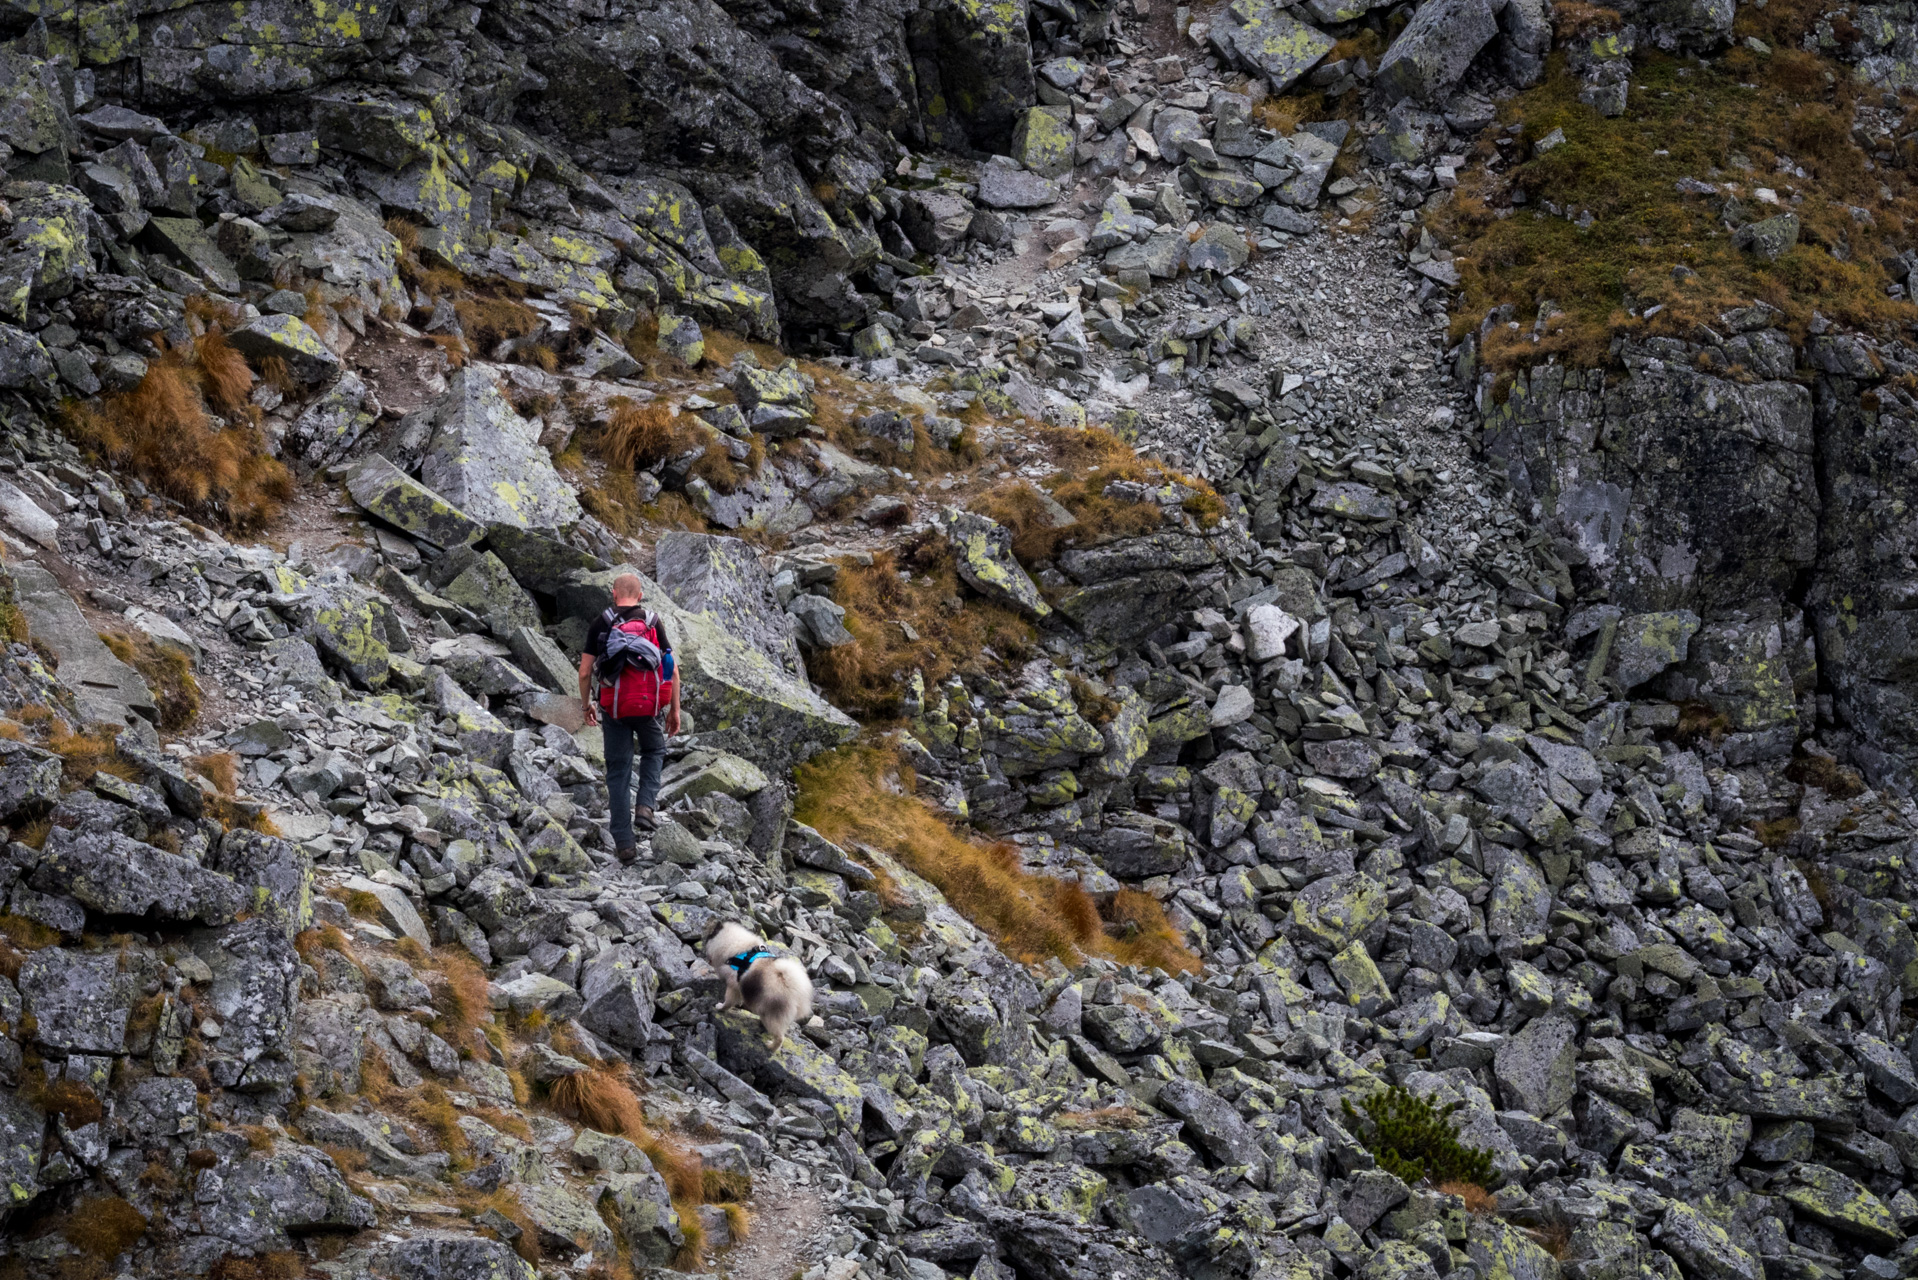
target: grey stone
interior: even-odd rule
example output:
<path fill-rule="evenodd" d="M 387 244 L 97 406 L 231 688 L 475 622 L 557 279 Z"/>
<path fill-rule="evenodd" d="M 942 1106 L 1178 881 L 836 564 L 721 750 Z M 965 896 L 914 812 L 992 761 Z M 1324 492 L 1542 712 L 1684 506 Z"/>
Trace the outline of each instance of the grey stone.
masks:
<path fill-rule="evenodd" d="M 805 671 L 792 619 L 779 606 L 769 577 L 752 545 L 738 539 L 669 531 L 655 542 L 657 582 L 680 608 L 703 612 L 735 638 L 753 646 L 789 674 L 802 677 Z"/>
<path fill-rule="evenodd" d="M 469 368 L 456 372 L 448 381 L 447 393 L 433 410 L 434 433 L 421 464 L 421 481 L 474 521 L 540 529 L 572 525 L 583 514 L 572 490 L 555 471 L 550 455 L 539 445 L 537 425 L 520 416 L 502 395 L 494 380 L 481 370 Z"/>
<path fill-rule="evenodd" d="M 1576 1089 L 1576 1025 L 1568 1019 L 1555 1015 L 1535 1019 L 1500 1046 L 1493 1061 L 1494 1073 L 1507 1106 L 1540 1118 L 1553 1116 L 1570 1102 Z"/>
<path fill-rule="evenodd" d="M 1393 99 L 1409 97 L 1428 104 L 1437 102 L 1460 79 L 1478 53 L 1499 31 L 1489 0 L 1434 0 L 1421 8 L 1382 57 L 1373 82 Z"/>
<path fill-rule="evenodd" d="M 58 679 L 73 695 L 86 721 L 121 727 L 159 719 L 151 693 L 141 675 L 113 655 L 56 579 L 37 564 L 16 561 L 8 569 L 14 583 L 14 602 L 27 621 L 32 637 L 55 652 L 59 660 Z"/>
<path fill-rule="evenodd" d="M 347 489 L 353 500 L 367 512 L 417 538 L 445 548 L 472 544 L 485 535 L 485 528 L 446 499 L 403 472 L 382 455 L 370 454 L 348 480 Z"/>

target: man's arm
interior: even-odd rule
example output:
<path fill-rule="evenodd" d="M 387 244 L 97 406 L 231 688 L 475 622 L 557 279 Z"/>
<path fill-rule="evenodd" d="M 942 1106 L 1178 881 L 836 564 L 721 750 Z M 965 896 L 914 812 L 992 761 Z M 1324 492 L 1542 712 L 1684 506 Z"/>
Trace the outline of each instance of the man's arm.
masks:
<path fill-rule="evenodd" d="M 597 719 L 596 710 L 590 695 L 590 684 L 595 662 L 594 654 L 588 652 L 581 655 L 578 676 L 578 686 L 583 711 L 584 723 L 588 725 L 595 724 Z"/>

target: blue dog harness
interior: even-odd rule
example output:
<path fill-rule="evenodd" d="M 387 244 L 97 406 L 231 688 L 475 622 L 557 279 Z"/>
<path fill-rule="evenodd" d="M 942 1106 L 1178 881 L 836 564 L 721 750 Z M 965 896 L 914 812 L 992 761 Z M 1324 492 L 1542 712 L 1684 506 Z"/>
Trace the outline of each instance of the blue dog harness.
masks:
<path fill-rule="evenodd" d="M 775 953 L 762 948 L 743 952 L 727 959 L 725 963 L 739 976 L 743 976 L 758 959 L 765 958 L 775 958 Z"/>

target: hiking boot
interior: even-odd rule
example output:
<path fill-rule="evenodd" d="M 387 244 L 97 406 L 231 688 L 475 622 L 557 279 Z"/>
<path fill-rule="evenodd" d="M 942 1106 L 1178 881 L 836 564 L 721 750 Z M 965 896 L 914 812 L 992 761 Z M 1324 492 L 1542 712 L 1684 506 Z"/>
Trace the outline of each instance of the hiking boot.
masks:
<path fill-rule="evenodd" d="M 649 832 L 656 831 L 658 827 L 658 820 L 653 810 L 649 808 L 640 808 L 635 810 L 633 817 L 635 826 Z"/>
<path fill-rule="evenodd" d="M 623 865 L 631 864 L 637 857 L 638 852 L 636 846 L 628 845 L 620 847 L 615 850 L 615 856 L 618 862 Z"/>

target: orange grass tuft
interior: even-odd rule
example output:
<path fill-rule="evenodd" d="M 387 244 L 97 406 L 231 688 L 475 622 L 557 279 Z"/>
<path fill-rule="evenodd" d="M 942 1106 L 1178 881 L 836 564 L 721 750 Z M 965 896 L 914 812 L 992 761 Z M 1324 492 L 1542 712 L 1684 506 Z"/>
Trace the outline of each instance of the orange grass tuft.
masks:
<path fill-rule="evenodd" d="M 1120 895 L 1115 922 L 1123 936 L 1114 936 L 1081 886 L 1025 872 L 1015 845 L 985 845 L 952 829 L 913 795 L 914 777 L 890 744 L 868 743 L 843 748 L 814 758 L 796 770 L 799 792 L 794 816 L 836 843 L 868 845 L 884 851 L 937 886 L 958 911 L 993 935 L 1003 951 L 1029 964 L 1052 956 L 1070 964 L 1098 954 L 1170 971 L 1197 970 L 1200 962 L 1181 946 L 1157 905 L 1147 894 Z"/>

